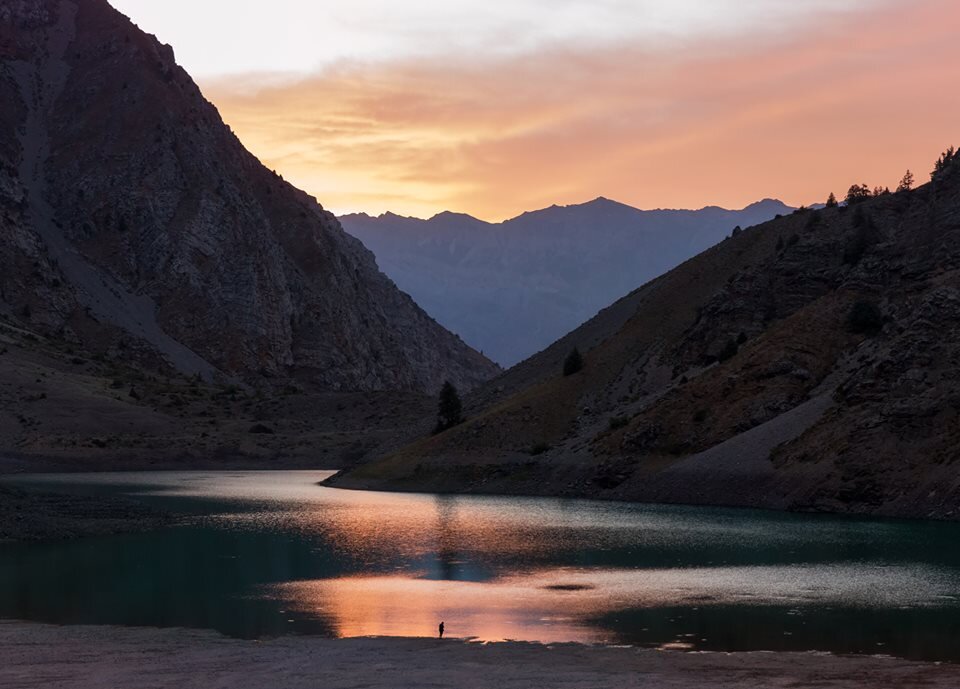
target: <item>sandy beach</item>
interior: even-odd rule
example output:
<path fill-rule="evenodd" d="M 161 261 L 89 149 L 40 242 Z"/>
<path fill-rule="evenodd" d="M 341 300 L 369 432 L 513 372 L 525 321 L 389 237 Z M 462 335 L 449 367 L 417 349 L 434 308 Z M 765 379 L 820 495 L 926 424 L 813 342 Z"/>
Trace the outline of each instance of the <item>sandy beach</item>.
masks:
<path fill-rule="evenodd" d="M 595 688 L 703 688 L 730 689 L 896 687 L 954 688 L 960 685 L 960 665 L 917 663 L 882 657 L 842 657 L 820 654 L 757 653 L 691 653 L 568 644 L 544 645 L 515 642 L 480 644 L 456 640 L 381 638 L 332 639 L 305 637 L 258 641 L 235 640 L 204 631 L 80 626 L 63 627 L 19 622 L 0 622 L 0 685 L 5 689 L 122 687 L 126 689 L 151 688 L 312 689 L 457 687 L 463 689 Z"/>

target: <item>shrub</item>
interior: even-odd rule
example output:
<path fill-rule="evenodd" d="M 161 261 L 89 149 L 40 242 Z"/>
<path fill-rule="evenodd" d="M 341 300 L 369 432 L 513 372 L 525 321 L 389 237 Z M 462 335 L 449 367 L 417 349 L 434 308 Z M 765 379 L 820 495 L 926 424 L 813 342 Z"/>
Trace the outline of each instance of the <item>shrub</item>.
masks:
<path fill-rule="evenodd" d="M 877 242 L 877 229 L 871 217 L 864 212 L 862 208 L 856 208 L 852 222 L 855 231 L 844 247 L 843 263 L 847 265 L 857 265 L 870 247 Z"/>
<path fill-rule="evenodd" d="M 853 266 L 858 264 L 866 252 L 869 245 L 862 232 L 857 232 L 847 243 L 844 249 L 843 260 L 843 264 Z"/>
<path fill-rule="evenodd" d="M 609 430 L 616 430 L 625 427 L 629 421 L 627 417 L 623 416 L 618 416 L 609 418 Z"/>
<path fill-rule="evenodd" d="M 723 362 L 729 360 L 737 354 L 739 350 L 739 346 L 734 338 L 730 338 L 717 356 L 718 361 Z"/>
<path fill-rule="evenodd" d="M 857 334 L 868 334 L 872 335 L 877 333 L 881 330 L 884 323 L 884 316 L 882 310 L 874 301 L 862 300 L 855 303 L 848 314 L 847 321 L 847 327 L 850 332 Z"/>
<path fill-rule="evenodd" d="M 563 375 L 568 376 L 572 375 L 582 370 L 584 363 L 583 358 L 577 347 L 574 348 L 565 359 L 563 366 Z"/>

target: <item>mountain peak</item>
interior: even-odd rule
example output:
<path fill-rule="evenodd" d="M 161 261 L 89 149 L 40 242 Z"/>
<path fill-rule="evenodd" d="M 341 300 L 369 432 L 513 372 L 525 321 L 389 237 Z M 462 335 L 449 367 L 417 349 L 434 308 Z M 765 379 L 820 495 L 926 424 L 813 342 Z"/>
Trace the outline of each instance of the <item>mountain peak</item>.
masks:
<path fill-rule="evenodd" d="M 479 222 L 484 222 L 477 218 L 468 214 L 446 210 L 440 212 L 429 218 L 428 222 L 436 221 L 461 220 Z"/>
<path fill-rule="evenodd" d="M 581 204 L 576 204 L 575 206 L 591 208 L 625 208 L 633 210 L 639 210 L 634 207 L 604 196 L 599 196 L 592 200 Z"/>
<path fill-rule="evenodd" d="M 778 209 L 786 212 L 794 209 L 778 199 L 769 198 L 765 198 L 748 205 L 742 210 L 755 210 Z"/>

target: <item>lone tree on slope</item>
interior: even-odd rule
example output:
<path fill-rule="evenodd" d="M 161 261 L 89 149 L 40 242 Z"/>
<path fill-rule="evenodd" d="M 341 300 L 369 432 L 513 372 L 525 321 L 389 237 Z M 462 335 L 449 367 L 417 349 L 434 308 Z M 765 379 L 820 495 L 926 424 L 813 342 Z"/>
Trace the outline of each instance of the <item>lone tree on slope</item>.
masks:
<path fill-rule="evenodd" d="M 572 375 L 582 370 L 584 364 L 582 356 L 578 348 L 574 347 L 574 348 L 567 357 L 564 362 L 563 369 L 563 375 L 568 376 Z"/>
<path fill-rule="evenodd" d="M 831 192 L 826 202 L 826 208 L 834 208 L 838 206 L 838 202 L 835 194 Z"/>
<path fill-rule="evenodd" d="M 435 435 L 462 423 L 463 422 L 462 411 L 462 404 L 455 386 L 447 380 L 442 386 L 439 397 L 438 414 L 437 426 L 434 431 Z"/>

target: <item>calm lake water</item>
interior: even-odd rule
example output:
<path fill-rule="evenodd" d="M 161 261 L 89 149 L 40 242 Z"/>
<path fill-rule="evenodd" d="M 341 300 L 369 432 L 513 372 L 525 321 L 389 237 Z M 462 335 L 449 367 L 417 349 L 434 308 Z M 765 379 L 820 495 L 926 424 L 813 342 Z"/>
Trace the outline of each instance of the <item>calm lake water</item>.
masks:
<path fill-rule="evenodd" d="M 187 515 L 184 523 L 154 532 L 53 543 L 0 545 L 0 617 L 66 623 L 196 627 L 246 639 L 291 634 L 431 636 L 443 619 L 449 636 L 491 640 L 580 641 L 718 650 L 814 650 L 960 661 L 960 525 L 804 516 L 754 511 L 655 506 L 552 499 L 435 496 L 343 491 L 316 486 L 330 471 L 103 474 L 11 478 L 21 486 L 85 493 L 133 495 L 158 507 Z"/>

